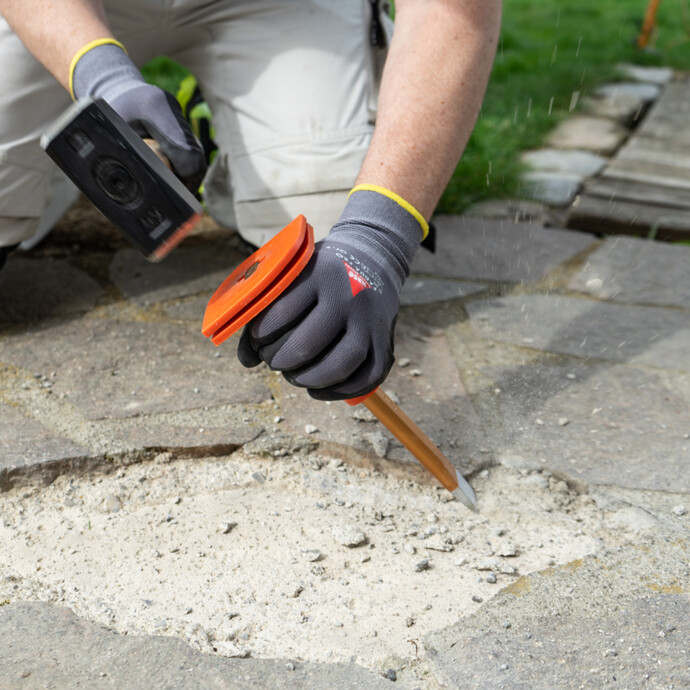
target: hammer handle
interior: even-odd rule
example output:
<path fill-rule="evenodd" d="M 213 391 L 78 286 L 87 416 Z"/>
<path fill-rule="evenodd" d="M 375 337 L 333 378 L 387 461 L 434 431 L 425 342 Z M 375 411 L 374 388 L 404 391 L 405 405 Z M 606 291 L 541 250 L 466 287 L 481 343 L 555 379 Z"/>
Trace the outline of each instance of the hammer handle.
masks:
<path fill-rule="evenodd" d="M 153 151 L 161 160 L 168 168 L 173 169 L 169 160 L 162 151 L 161 147 L 155 139 L 149 138 L 144 138 L 143 140 Z"/>

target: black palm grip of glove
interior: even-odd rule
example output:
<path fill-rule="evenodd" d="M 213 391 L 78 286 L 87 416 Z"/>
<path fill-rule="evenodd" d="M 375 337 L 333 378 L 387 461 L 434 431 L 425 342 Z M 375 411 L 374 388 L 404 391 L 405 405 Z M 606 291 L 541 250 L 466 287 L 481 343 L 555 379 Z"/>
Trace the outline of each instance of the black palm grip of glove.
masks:
<path fill-rule="evenodd" d="M 245 327 L 238 348 L 238 357 L 244 366 L 256 366 L 263 360 L 272 370 L 281 370 L 288 383 L 306 388 L 311 397 L 321 400 L 337 400 L 358 397 L 372 391 L 384 381 L 394 362 L 394 329 L 399 303 L 397 288 L 365 253 L 328 239 L 316 244 L 314 255 L 303 272 L 281 297 Z"/>

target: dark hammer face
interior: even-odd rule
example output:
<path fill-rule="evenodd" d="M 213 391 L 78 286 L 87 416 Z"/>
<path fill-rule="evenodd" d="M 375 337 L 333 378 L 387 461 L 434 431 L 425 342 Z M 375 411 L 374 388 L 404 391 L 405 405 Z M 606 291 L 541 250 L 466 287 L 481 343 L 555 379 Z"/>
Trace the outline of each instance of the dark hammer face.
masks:
<path fill-rule="evenodd" d="M 190 232 L 202 217 L 203 211 L 200 203 L 152 150 L 104 101 L 85 98 L 72 105 L 49 129 L 41 138 L 41 146 L 92 203 L 151 261 L 160 261 Z"/>

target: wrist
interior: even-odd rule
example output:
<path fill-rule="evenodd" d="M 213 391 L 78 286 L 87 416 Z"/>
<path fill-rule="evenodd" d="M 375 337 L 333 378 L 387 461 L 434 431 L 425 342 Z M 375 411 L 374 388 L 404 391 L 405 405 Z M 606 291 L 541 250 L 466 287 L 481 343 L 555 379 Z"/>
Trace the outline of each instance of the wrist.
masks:
<path fill-rule="evenodd" d="M 429 232 L 429 224 L 421 213 L 411 203 L 395 192 L 383 186 L 374 184 L 363 183 L 361 184 L 356 184 L 354 188 L 349 192 L 348 198 L 358 191 L 369 191 L 377 193 L 386 197 L 396 203 L 411 215 L 418 223 L 422 231 L 422 241 L 426 238 Z"/>
<path fill-rule="evenodd" d="M 102 98 L 109 102 L 125 91 L 137 85 L 146 83 L 138 69 L 128 56 L 125 47 L 114 38 L 102 38 L 88 43 L 77 52 L 71 61 L 69 79 L 70 92 L 74 100 L 83 97 Z"/>
<path fill-rule="evenodd" d="M 359 185 L 351 191 L 340 219 L 332 228 L 329 239 L 336 243 L 349 245 L 362 251 L 383 268 L 391 269 L 396 273 L 401 286 L 409 272 L 409 267 L 428 227 L 422 216 L 409 204 L 397 195 L 384 188 L 367 185 Z"/>

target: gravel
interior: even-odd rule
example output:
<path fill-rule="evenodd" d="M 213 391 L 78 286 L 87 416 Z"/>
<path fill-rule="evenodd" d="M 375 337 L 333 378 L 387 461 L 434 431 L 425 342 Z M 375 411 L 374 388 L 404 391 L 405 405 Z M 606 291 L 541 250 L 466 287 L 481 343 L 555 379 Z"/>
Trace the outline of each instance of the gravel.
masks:
<path fill-rule="evenodd" d="M 416 572 L 420 572 L 424 571 L 428 569 L 430 565 L 430 560 L 425 558 L 418 562 L 415 566 L 415 570 Z"/>
<path fill-rule="evenodd" d="M 237 526 L 237 522 L 222 522 L 219 527 L 221 534 L 228 534 Z"/>
<path fill-rule="evenodd" d="M 321 551 L 317 549 L 306 549 L 301 551 L 301 555 L 304 560 L 310 562 L 316 562 L 322 559 L 323 555 Z"/>
<path fill-rule="evenodd" d="M 332 527 L 332 535 L 335 542 L 345 547 L 353 548 L 366 543 L 367 539 L 366 535 L 353 525 L 345 523 L 338 523 Z"/>

